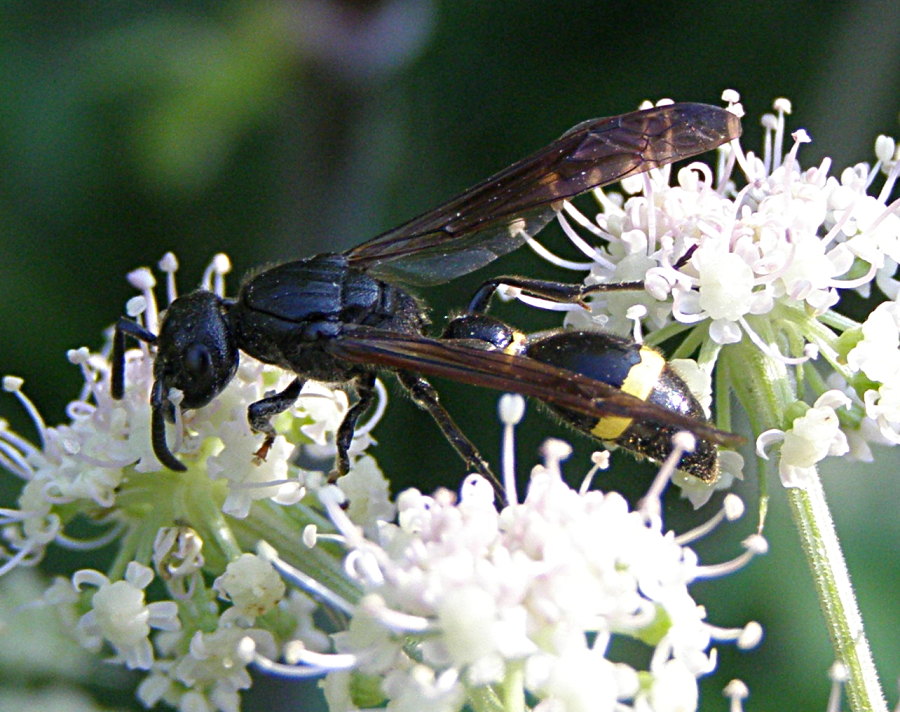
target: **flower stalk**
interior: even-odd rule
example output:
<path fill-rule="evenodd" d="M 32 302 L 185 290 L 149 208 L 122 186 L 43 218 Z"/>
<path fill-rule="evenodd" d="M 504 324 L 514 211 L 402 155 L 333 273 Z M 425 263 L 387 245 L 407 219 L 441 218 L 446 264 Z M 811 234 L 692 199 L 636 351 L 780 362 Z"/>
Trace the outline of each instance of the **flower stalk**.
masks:
<path fill-rule="evenodd" d="M 793 518 L 805 556 L 810 567 L 814 584 L 835 654 L 835 659 L 843 663 L 847 671 L 845 687 L 851 709 L 857 712 L 887 712 L 887 704 L 879 680 L 840 543 L 821 483 L 818 478 L 813 478 L 806 488 L 790 488 L 787 493 Z"/>

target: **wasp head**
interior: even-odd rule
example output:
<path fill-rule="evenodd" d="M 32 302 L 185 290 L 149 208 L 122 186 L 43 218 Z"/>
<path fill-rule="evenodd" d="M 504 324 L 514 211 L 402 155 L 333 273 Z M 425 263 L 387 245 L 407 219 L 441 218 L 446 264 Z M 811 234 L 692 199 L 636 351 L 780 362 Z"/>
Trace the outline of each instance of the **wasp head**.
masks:
<path fill-rule="evenodd" d="M 211 292 L 198 291 L 176 299 L 166 310 L 157 341 L 157 352 L 154 363 L 154 398 L 167 399 L 170 388 L 177 388 L 183 393 L 182 408 L 198 408 L 207 404 L 221 392 L 235 374 L 239 359 L 237 346 L 226 317 L 223 299 Z"/>
<path fill-rule="evenodd" d="M 198 408 L 207 404 L 220 393 L 233 377 L 239 363 L 239 352 L 225 312 L 225 304 L 219 296 L 207 291 L 197 291 L 177 299 L 167 308 L 158 337 L 154 339 L 157 349 L 154 365 L 154 382 L 151 394 L 152 419 L 151 424 L 153 449 L 159 460 L 170 469 L 182 471 L 186 468 L 170 451 L 165 439 L 165 420 L 174 420 L 174 407 L 169 399 L 169 391 L 174 387 L 183 393 L 181 408 Z"/>

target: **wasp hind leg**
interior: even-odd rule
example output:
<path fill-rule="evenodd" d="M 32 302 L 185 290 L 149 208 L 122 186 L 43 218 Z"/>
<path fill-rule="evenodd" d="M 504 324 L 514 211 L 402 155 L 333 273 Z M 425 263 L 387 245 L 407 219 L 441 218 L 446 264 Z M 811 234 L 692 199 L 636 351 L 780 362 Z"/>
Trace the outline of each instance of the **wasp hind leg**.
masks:
<path fill-rule="evenodd" d="M 437 392 L 430 382 L 418 375 L 399 370 L 396 374 L 402 386 L 407 390 L 415 404 L 429 413 L 447 439 L 464 461 L 469 470 L 476 472 L 491 482 L 497 493 L 502 496 L 503 487 L 485 459 L 481 456 L 476 447 L 461 430 L 441 403 Z"/>

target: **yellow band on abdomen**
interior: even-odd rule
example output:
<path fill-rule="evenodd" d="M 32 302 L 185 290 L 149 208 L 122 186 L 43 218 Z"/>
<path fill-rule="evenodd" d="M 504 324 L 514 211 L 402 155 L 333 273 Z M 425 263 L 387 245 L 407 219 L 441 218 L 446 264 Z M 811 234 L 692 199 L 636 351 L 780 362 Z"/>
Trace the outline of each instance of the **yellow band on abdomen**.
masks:
<path fill-rule="evenodd" d="M 640 351 L 641 361 L 630 369 L 626 378 L 620 387 L 622 391 L 646 401 L 655 386 L 666 365 L 666 361 L 660 353 L 649 347 L 642 347 Z M 631 424 L 633 419 L 629 417 L 619 416 L 601 417 L 591 431 L 593 435 L 602 440 L 615 440 L 623 434 Z"/>

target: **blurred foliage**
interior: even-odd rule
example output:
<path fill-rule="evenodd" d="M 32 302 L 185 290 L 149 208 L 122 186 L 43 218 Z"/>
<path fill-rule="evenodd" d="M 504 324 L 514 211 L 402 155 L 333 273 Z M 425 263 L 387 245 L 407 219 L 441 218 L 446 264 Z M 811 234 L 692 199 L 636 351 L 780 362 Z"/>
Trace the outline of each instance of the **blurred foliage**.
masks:
<path fill-rule="evenodd" d="M 815 142 L 802 151 L 806 166 L 830 154 L 838 167 L 870 158 L 877 133 L 895 134 L 900 86 L 900 15 L 890 2 L 799 3 L 581 2 L 556 3 L 401 0 L 257 0 L 241 2 L 60 2 L 7 0 L 0 5 L 0 66 L 4 80 L 0 131 L 0 372 L 18 374 L 51 423 L 58 421 L 81 379 L 65 359 L 66 348 L 101 345 L 103 329 L 117 318 L 131 292 L 124 274 L 174 249 L 182 263 L 182 289 L 195 284 L 210 256 L 221 250 L 231 255 L 237 276 L 258 265 L 348 247 L 429 207 L 534 149 L 582 119 L 632 110 L 642 99 L 667 97 L 716 103 L 725 87 L 739 89 L 748 112 L 745 146 L 759 145 L 756 119 L 780 95 L 794 101 L 792 126 L 807 128 Z M 758 652 L 722 651 L 721 673 L 704 681 L 704 710 L 725 709 L 719 692 L 730 677 L 741 675 L 751 687 L 751 709 L 824 709 L 830 656 L 813 591 L 779 503 L 770 518 L 773 552 L 730 581 L 705 583 L 711 613 L 723 626 L 759 618 L 769 635 Z M 856 480 L 833 478 L 837 512 L 883 678 L 892 681 L 900 670 L 897 645 L 896 460 Z M 454 485 L 461 470 L 453 454 L 410 404 L 396 397 L 379 433 L 378 458 L 399 484 Z M 311 689 L 267 681 L 248 697 L 248 709 L 295 709 Z M 447 387 L 445 401 L 464 423 L 466 407 L 490 422 L 496 396 Z M 486 272 L 428 292 L 436 319 L 463 302 Z M 490 273 L 547 273 L 529 255 L 516 254 L 489 268 Z M 731 556 L 752 525 L 749 518 L 705 554 L 715 561 Z M 521 447 L 522 462 L 530 464 L 539 438 L 557 430 L 536 414 Z M 497 457 L 496 427 L 470 433 L 489 458 Z M 546 317 L 512 307 L 508 315 L 526 328 L 550 325 Z M 612 474 L 602 483 L 637 496 L 646 483 Z M 0 400 L 0 414 L 30 433 L 14 401 Z M 391 432 L 414 432 L 418 449 L 391 447 Z M 672 502 L 673 527 L 693 519 L 683 504 Z M 423 472 L 419 447 L 436 454 L 432 471 Z M 752 507 L 754 484 L 743 487 Z M 573 479 L 587 466 L 571 465 Z"/>

